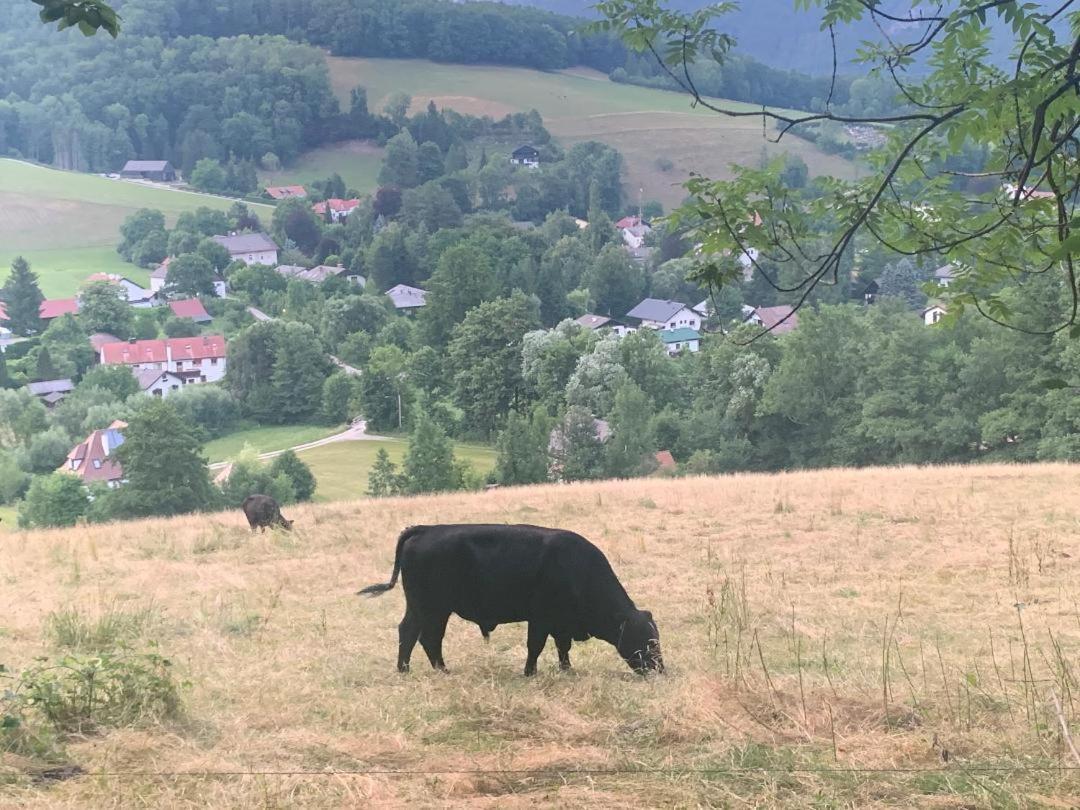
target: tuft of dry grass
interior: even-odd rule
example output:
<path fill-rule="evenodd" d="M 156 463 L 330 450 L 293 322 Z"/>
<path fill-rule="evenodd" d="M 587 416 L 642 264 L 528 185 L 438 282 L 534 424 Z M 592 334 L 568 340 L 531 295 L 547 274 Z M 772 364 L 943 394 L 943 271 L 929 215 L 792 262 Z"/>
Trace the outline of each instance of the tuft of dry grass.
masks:
<path fill-rule="evenodd" d="M 535 487 L 433 497 L 344 502 L 295 508 L 296 531 L 251 535 L 238 513 L 0 536 L 0 662 L 16 672 L 53 648 L 57 612 L 75 610 L 84 629 L 115 604 L 129 617 L 151 610 L 136 632 L 170 658 L 185 689 L 183 721 L 154 728 L 120 729 L 68 742 L 68 757 L 90 775 L 53 782 L 31 779 L 32 762 L 0 757 L 0 803 L 32 807 L 160 807 L 545 806 L 1036 807 L 1080 804 L 1080 782 L 1068 741 L 1079 733 L 1080 565 L 1079 469 L 1065 465 L 850 470 Z M 559 674 L 553 648 L 545 652 L 537 678 L 523 679 L 524 626 L 500 626 L 486 645 L 475 626 L 452 618 L 445 646 L 449 676 L 429 670 L 419 649 L 408 677 L 394 672 L 401 590 L 371 601 L 353 596 L 358 587 L 388 578 L 397 533 L 407 525 L 436 522 L 526 522 L 575 529 L 603 548 L 637 605 L 652 610 L 660 626 L 668 675 L 639 680 L 602 641 L 574 645 L 574 672 Z"/>

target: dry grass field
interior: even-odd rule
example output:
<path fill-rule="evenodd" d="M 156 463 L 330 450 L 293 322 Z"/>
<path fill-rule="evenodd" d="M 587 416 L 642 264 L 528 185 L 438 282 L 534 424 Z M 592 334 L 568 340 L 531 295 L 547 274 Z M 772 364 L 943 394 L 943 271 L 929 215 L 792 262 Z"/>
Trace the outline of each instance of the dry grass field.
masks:
<path fill-rule="evenodd" d="M 79 765 L 87 775 L 49 783 L 30 778 L 41 763 L 8 753 L 0 761 L 0 806 L 49 807 L 601 807 L 624 806 L 949 807 L 1074 807 L 1080 804 L 1080 782 L 1069 740 L 1080 732 L 1077 656 L 1080 651 L 1080 468 L 1058 465 L 840 471 L 507 489 L 469 495 L 349 502 L 295 509 L 296 532 L 250 536 L 239 514 L 0 536 L 0 660 L 11 673 L 64 652 L 56 612 L 84 621 L 108 612 L 124 627 L 132 650 L 156 643 L 182 684 L 178 717 L 69 738 L 64 761 Z M 668 674 L 638 679 L 602 641 L 574 645 L 574 672 L 560 675 L 550 644 L 536 679 L 524 679 L 524 626 L 500 626 L 486 646 L 476 627 L 452 618 L 445 647 L 449 675 L 431 671 L 418 648 L 410 676 L 395 673 L 396 627 L 404 606 L 400 588 L 372 601 L 353 596 L 358 587 L 389 578 L 396 534 L 409 523 L 528 522 L 576 529 L 603 548 L 632 597 L 658 619 Z"/>

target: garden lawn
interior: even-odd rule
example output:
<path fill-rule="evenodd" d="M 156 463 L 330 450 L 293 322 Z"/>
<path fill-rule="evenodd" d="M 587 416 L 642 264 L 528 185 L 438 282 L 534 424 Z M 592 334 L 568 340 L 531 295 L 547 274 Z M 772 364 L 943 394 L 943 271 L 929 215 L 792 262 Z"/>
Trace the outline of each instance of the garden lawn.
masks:
<path fill-rule="evenodd" d="M 344 426 L 311 425 L 267 426 L 238 431 L 209 442 L 204 446 L 204 453 L 211 463 L 234 460 L 243 450 L 249 444 L 259 453 L 273 452 L 308 443 L 336 434 L 344 430 Z"/>

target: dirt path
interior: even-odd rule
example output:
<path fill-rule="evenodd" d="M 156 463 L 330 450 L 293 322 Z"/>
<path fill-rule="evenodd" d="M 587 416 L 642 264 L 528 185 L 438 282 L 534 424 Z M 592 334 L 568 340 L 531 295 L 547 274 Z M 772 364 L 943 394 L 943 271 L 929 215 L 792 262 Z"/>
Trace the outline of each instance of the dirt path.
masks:
<path fill-rule="evenodd" d="M 256 457 L 262 461 L 269 460 L 281 455 L 288 451 L 299 452 L 343 441 L 388 441 L 388 437 L 380 436 L 367 433 L 366 419 L 357 419 L 344 431 L 321 439 L 293 446 L 289 448 L 261 453 Z M 230 466 L 232 462 L 225 462 L 209 463 L 208 468 L 212 470 L 220 470 Z"/>

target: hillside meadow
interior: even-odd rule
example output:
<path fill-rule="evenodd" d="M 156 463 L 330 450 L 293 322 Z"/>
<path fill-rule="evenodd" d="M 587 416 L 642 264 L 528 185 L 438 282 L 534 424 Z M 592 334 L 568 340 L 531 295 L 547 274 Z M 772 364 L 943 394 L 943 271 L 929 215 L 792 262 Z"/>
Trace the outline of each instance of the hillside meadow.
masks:
<path fill-rule="evenodd" d="M 471 114 L 501 117 L 509 113 L 537 108 L 550 132 L 566 146 L 588 140 L 599 140 L 619 149 L 626 161 L 626 186 L 632 199 L 642 187 L 646 199 L 658 199 L 668 206 L 677 204 L 685 197 L 681 185 L 692 172 L 718 178 L 729 178 L 731 165 L 757 165 L 762 159 L 792 152 L 805 160 L 811 173 L 850 178 L 857 169 L 852 162 L 825 153 L 806 141 L 791 137 L 778 144 L 767 143 L 762 136 L 762 121 L 757 118 L 727 119 L 701 109 L 692 109 L 688 98 L 681 94 L 611 82 L 600 72 L 584 69 L 550 72 L 504 67 L 438 64 L 423 60 L 366 59 L 328 57 L 332 86 L 341 103 L 347 105 L 350 91 L 359 84 L 367 88 L 370 108 L 379 110 L 388 95 L 399 90 L 412 96 L 414 112 L 433 100 L 439 106 Z M 669 158 L 675 168 L 663 172 L 657 165 L 658 158 Z M 728 106 L 741 110 L 757 110 L 754 105 L 725 101 Z M 343 153 L 341 165 L 348 166 L 350 157 Z"/>
<path fill-rule="evenodd" d="M 73 295 L 87 276 L 97 272 L 120 273 L 139 283 L 148 283 L 148 271 L 123 261 L 115 250 L 119 238 L 119 227 L 127 216 L 140 208 L 154 208 L 163 212 L 170 227 L 180 213 L 203 206 L 227 211 L 234 201 L 226 198 L 158 187 L 88 174 L 57 170 L 9 159 L 0 159 L 0 277 L 6 277 L 12 260 L 19 255 L 26 257 L 39 275 L 39 283 L 46 297 L 61 297 Z M 271 206 L 251 205 L 252 210 L 268 222 L 273 210 Z"/>
<path fill-rule="evenodd" d="M 1080 802 L 1080 784 L 1069 742 L 1080 729 L 1076 667 L 1080 641 L 1077 576 L 1080 566 L 1079 469 L 1065 465 L 880 469 L 546 486 L 434 497 L 344 502 L 293 509 L 295 532 L 250 535 L 239 513 L 0 536 L 0 661 L 13 673 L 70 649 L 70 627 L 107 617 L 131 649 L 154 649 L 171 660 L 182 706 L 173 720 L 133 723 L 68 738 L 62 764 L 79 765 L 85 776 L 62 770 L 35 780 L 44 764 L 24 754 L 0 758 L 0 807 L 263 807 L 426 806 L 527 807 L 724 806 L 815 807 L 1071 807 Z M 574 645 L 572 673 L 559 673 L 550 644 L 535 679 L 523 678 L 525 626 L 499 626 L 486 646 L 476 627 L 452 618 L 444 648 L 450 674 L 432 672 L 418 648 L 407 677 L 394 671 L 402 593 L 362 601 L 356 589 L 389 578 L 396 534 L 408 524 L 457 521 L 526 522 L 578 530 L 603 548 L 632 597 L 658 619 L 668 674 L 640 679 L 601 641 Z"/>

